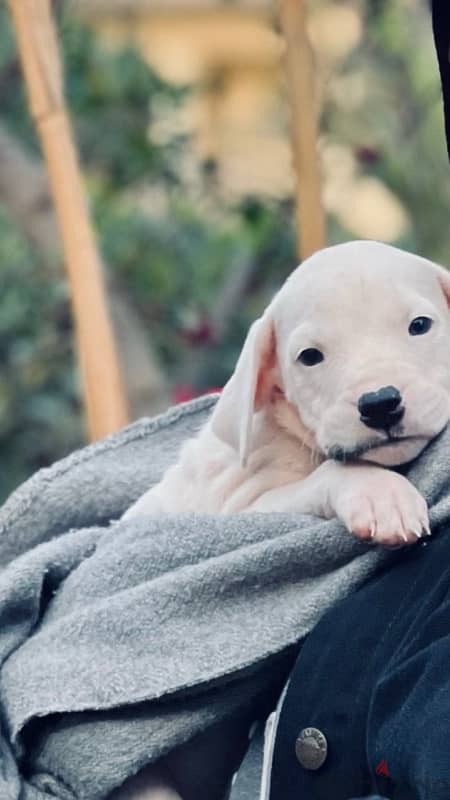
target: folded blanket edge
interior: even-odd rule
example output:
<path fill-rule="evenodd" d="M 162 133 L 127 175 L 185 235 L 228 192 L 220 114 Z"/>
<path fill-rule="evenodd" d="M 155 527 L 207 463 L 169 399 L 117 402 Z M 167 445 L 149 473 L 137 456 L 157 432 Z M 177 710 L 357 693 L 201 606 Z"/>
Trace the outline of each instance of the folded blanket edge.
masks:
<path fill-rule="evenodd" d="M 30 510 L 37 498 L 42 499 L 46 491 L 54 481 L 86 462 L 98 457 L 103 456 L 106 452 L 116 450 L 137 440 L 147 437 L 151 437 L 163 428 L 171 425 L 183 417 L 190 417 L 212 408 L 217 400 L 218 394 L 210 394 L 172 407 L 154 417 L 144 417 L 107 436 L 103 439 L 81 447 L 48 467 L 41 468 L 12 492 L 3 505 L 0 511 L 0 535 L 6 531 L 9 526 L 17 522 L 19 518 Z"/>

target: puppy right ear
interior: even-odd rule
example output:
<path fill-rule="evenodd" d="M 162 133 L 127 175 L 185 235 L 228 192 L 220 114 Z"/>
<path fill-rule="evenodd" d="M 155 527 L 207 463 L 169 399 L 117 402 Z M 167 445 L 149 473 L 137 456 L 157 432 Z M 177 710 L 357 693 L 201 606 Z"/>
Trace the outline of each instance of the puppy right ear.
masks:
<path fill-rule="evenodd" d="M 433 266 L 437 275 L 439 284 L 449 306 L 450 308 L 450 271 L 443 267 L 433 263 Z"/>
<path fill-rule="evenodd" d="M 222 391 L 211 418 L 211 427 L 214 434 L 230 445 L 239 453 L 242 466 L 246 465 L 250 444 L 253 414 L 267 402 L 273 385 L 274 368 L 276 363 L 275 332 L 270 312 L 266 312 L 263 316 L 254 322 L 249 331 L 234 372 Z"/>

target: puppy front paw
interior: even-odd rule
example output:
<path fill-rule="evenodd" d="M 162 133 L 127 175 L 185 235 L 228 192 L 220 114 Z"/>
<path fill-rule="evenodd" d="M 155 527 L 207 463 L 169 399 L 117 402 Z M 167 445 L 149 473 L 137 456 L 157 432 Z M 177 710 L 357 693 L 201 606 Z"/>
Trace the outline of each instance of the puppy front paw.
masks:
<path fill-rule="evenodd" d="M 375 467 L 362 467 L 359 472 L 354 472 L 346 485 L 342 485 L 336 501 L 336 514 L 350 531 L 359 538 L 380 543 L 386 546 L 395 546 L 413 543 L 423 536 L 430 534 L 427 503 L 424 498 L 406 478 L 397 473 Z"/>

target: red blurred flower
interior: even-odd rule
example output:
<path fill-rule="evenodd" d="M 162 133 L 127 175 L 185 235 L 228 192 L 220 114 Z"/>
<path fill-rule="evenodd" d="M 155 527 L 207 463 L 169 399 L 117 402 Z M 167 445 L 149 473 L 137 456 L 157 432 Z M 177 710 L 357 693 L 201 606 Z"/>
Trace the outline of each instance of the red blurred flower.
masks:
<path fill-rule="evenodd" d="M 357 160 L 362 164 L 370 166 L 375 164 L 379 162 L 381 155 L 378 149 L 374 147 L 368 146 L 360 146 L 356 149 L 355 153 Z"/>
<path fill-rule="evenodd" d="M 213 340 L 213 332 L 208 319 L 204 318 L 190 325 L 186 324 L 180 330 L 181 337 L 192 346 L 198 346 L 208 344 Z"/>

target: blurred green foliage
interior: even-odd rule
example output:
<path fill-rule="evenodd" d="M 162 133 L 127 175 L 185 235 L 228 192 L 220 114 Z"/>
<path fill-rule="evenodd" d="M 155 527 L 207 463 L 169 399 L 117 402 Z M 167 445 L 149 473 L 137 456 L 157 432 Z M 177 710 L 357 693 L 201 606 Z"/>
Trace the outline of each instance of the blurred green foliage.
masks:
<path fill-rule="evenodd" d="M 190 380 L 195 390 L 223 384 L 231 371 L 248 325 L 296 263 L 292 204 L 251 197 L 223 209 L 214 189 L 214 164 L 205 164 L 194 193 L 184 185 L 182 162 L 186 139 L 176 131 L 162 142 L 152 134 L 152 122 L 171 112 L 183 99 L 188 89 L 175 89 L 162 81 L 131 48 L 112 52 L 100 46 L 93 33 L 63 12 L 59 20 L 60 39 L 64 55 L 67 96 L 73 119 L 101 250 L 108 266 L 146 322 L 149 339 L 174 382 Z M 412 10 L 397 2 L 364 3 L 366 26 L 364 42 L 342 65 L 342 75 L 362 73 L 370 89 L 363 104 L 353 112 L 344 111 L 331 92 L 323 109 L 322 130 L 325 137 L 348 147 L 358 156 L 361 174 L 378 176 L 400 199 L 414 223 L 399 244 L 442 262 L 448 261 L 450 230 L 447 220 L 450 203 L 450 177 L 446 157 L 437 72 L 426 8 Z M 0 205 L 0 445 L 1 449 L 0 498 L 36 469 L 52 462 L 83 442 L 78 380 L 75 371 L 69 304 L 63 274 L 44 262 Z M 39 158 L 39 149 L 28 116 L 15 50 L 4 5 L 0 5 L 0 92 L 3 100 L 0 123 L 8 127 L 27 150 Z M 216 342 L 208 325 L 210 312 L 232 267 L 253 264 L 249 291 L 242 296 L 223 338 Z M 330 216 L 328 232 L 330 243 L 353 237 Z M 163 209 L 158 213 L 148 213 L 153 203 Z"/>
<path fill-rule="evenodd" d="M 76 391 L 70 338 L 67 334 L 68 325 L 67 300 L 63 282 L 45 280 L 40 263 L 9 221 L 0 206 L 0 438 L 1 454 L 0 491 L 5 496 L 23 477 L 41 466 L 48 465 L 49 454 L 64 452 L 80 441 L 79 404 Z"/>

